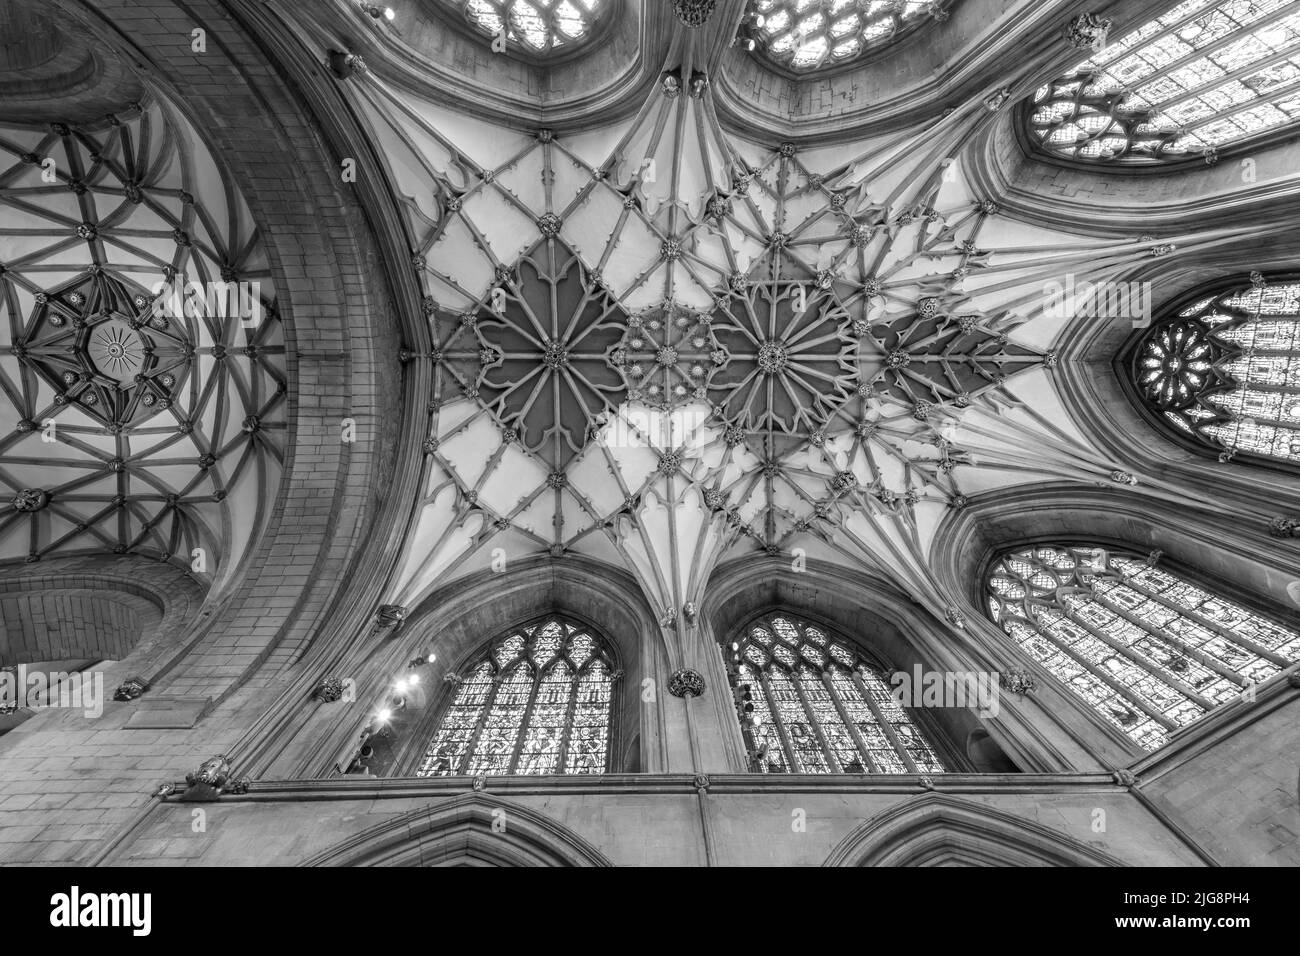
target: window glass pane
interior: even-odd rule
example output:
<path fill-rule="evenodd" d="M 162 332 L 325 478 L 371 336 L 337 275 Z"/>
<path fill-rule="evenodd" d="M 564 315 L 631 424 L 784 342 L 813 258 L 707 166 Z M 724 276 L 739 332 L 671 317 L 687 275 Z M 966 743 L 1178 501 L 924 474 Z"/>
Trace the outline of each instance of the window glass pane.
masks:
<path fill-rule="evenodd" d="M 611 658 L 602 642 L 578 625 L 557 617 L 524 626 L 495 642 L 461 680 L 420 765 L 416 775 L 602 773 L 607 771 L 614 677 Z"/>
<path fill-rule="evenodd" d="M 1214 152 L 1221 147 L 1293 122 L 1300 92 L 1300 5 L 1292 0 L 1224 0 L 1218 3 L 1187 3 L 1117 39 L 1112 39 L 1035 95 L 1027 121 L 1032 137 L 1043 149 L 1071 158 L 1104 163 L 1142 163 Z"/>
<path fill-rule="evenodd" d="M 944 772 L 945 768 L 904 707 L 896 701 L 881 676 L 844 643 L 823 630 L 786 614 L 772 614 L 752 624 L 743 632 L 733 658 L 732 678 L 738 712 L 754 769 L 767 773 L 883 773 Z"/>
<path fill-rule="evenodd" d="M 955 0 L 945 3 L 934 3 L 929 0 L 872 0 L 868 2 L 853 0 L 758 0 L 755 8 L 764 21 L 757 29 L 756 42 L 767 57 L 796 72 L 808 72 L 824 66 L 835 66 L 894 41 L 913 28 L 931 20 L 947 19 L 947 11 Z"/>
<path fill-rule="evenodd" d="M 497 0 L 463 0 L 463 9 L 468 20 L 483 32 L 497 38 L 504 30 L 506 43 L 532 53 L 544 53 L 568 48 L 589 35 L 596 16 L 603 12 L 606 0 Z"/>
<path fill-rule="evenodd" d="M 1162 746 L 1172 732 L 1191 723 L 1219 705 L 1238 698 L 1246 686 L 1269 678 L 1300 655 L 1300 634 L 1131 555 L 1111 553 L 1099 547 L 1052 545 L 1024 549 L 1004 555 L 995 565 L 986 584 L 990 614 L 1025 651 L 1110 722 L 1147 750 Z"/>
<path fill-rule="evenodd" d="M 1227 457 L 1242 453 L 1300 462 L 1300 283 L 1269 283 L 1256 272 L 1247 290 L 1236 289 L 1198 302 L 1153 326 L 1139 345 L 1134 367 L 1135 384 L 1149 406 L 1178 429 L 1220 450 Z"/>

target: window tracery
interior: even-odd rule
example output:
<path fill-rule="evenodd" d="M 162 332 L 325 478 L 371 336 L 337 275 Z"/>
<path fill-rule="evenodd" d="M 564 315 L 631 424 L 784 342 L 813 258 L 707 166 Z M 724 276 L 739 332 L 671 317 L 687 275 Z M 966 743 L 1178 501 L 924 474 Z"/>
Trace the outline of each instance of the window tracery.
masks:
<path fill-rule="evenodd" d="M 1256 273 L 1249 285 L 1199 299 L 1153 327 L 1140 342 L 1134 358 L 1133 378 L 1148 406 L 1182 433 L 1221 450 L 1225 458 L 1241 452 L 1300 463 L 1300 282 L 1268 284 Z"/>
<path fill-rule="evenodd" d="M 944 773 L 944 765 L 878 671 L 844 643 L 818 627 L 783 614 L 773 614 L 752 623 L 734 645 L 735 661 L 731 677 L 742 715 L 742 729 L 755 766 L 762 773 Z"/>
<path fill-rule="evenodd" d="M 1167 13 L 1106 44 L 1066 74 L 1038 90 L 1027 114 L 1031 141 L 1050 153 L 1091 162 L 1135 164 L 1201 155 L 1214 162 L 1219 148 L 1294 122 L 1300 114 L 1300 6 L 1291 0 L 1186 0 Z"/>
<path fill-rule="evenodd" d="M 457 689 L 418 768 L 416 776 L 531 774 L 591 774 L 607 772 L 614 670 L 604 643 L 582 626 L 559 616 L 552 616 L 514 630 L 498 641 L 460 677 L 452 680 Z"/>
<path fill-rule="evenodd" d="M 1244 688 L 1267 679 L 1300 656 L 1300 634 L 1135 556 L 1094 546 L 1049 544 L 1020 549 L 1005 555 L 994 564 L 985 586 L 990 615 L 1030 656 L 1140 746 L 1153 751 L 1167 742 L 1171 734 L 1240 695 Z"/>
<path fill-rule="evenodd" d="M 938 20 L 948 17 L 943 4 L 924 0 L 760 0 L 753 7 L 762 18 L 758 31 L 759 41 L 766 55 L 778 63 L 801 72 L 848 62 L 870 49 L 875 49 L 897 39 L 906 31 L 921 24 L 928 15 Z"/>
<path fill-rule="evenodd" d="M 602 0 L 462 0 L 465 17 L 475 26 L 495 38 L 503 36 L 508 41 L 531 53 L 542 54 L 568 49 L 590 35 L 597 16 L 603 13 Z"/>

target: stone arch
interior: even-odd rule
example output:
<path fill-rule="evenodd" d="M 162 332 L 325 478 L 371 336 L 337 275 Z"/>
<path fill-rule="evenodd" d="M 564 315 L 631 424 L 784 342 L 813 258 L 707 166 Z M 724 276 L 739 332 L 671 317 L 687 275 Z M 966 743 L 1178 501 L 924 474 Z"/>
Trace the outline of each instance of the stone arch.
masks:
<path fill-rule="evenodd" d="M 1113 365 L 1120 389 L 1138 415 L 1147 423 L 1151 431 L 1162 436 L 1165 444 L 1188 450 L 1205 468 L 1215 461 L 1220 450 L 1207 441 L 1184 434 L 1168 422 L 1143 399 L 1136 377 L 1137 361 L 1142 345 L 1146 340 L 1147 328 L 1134 330 L 1122 343 L 1113 357 Z M 1250 281 L 1247 270 L 1236 271 L 1219 269 L 1214 278 L 1193 285 L 1176 297 L 1169 298 L 1155 313 L 1153 325 L 1159 326 L 1198 300 L 1249 288 Z M 1249 467 L 1254 471 L 1259 468 L 1279 470 L 1291 476 L 1300 475 L 1300 463 L 1244 451 L 1233 463 Z M 1264 277 L 1269 285 L 1293 282 L 1297 279 L 1294 270 L 1280 273 L 1267 273 Z M 1255 262 L 1242 263 L 1253 270 Z"/>
<path fill-rule="evenodd" d="M 1126 865 L 1111 856 L 1063 834 L 1001 810 L 945 794 L 930 793 L 887 809 L 856 828 L 838 843 L 822 865 L 830 867 L 923 866 L 956 865 L 1006 867 L 1040 866 L 1097 867 Z"/>
<path fill-rule="evenodd" d="M 397 638 L 358 666 L 357 695 L 366 700 L 369 686 L 379 687 L 404 671 L 409 660 L 432 652 L 437 658 L 419 692 L 408 695 L 395 743 L 373 772 L 389 776 L 411 774 L 452 697 L 453 688 L 442 676 L 457 671 L 483 651 L 484 647 L 509 629 L 551 613 L 562 614 L 590 628 L 612 651 L 614 667 L 623 672 L 614 685 L 615 702 L 611 713 L 610 772 L 635 771 L 654 759 L 661 740 L 653 722 L 646 719 L 639 692 L 644 674 L 654 673 L 656 659 L 665 655 L 657 622 L 640 589 L 627 573 L 597 561 L 570 555 L 559 561 L 544 557 L 519 562 L 502 574 L 484 570 L 440 588 L 412 609 Z M 350 722 L 328 733 L 331 747 L 342 747 L 349 761 L 356 728 Z M 320 773 L 319 765 L 304 770 Z"/>
<path fill-rule="evenodd" d="M 591 35 L 569 52 L 536 57 L 511 45 L 503 55 L 492 52 L 490 39 L 465 21 L 460 10 L 447 10 L 448 0 L 395 3 L 401 35 L 375 29 L 344 4 L 323 5 L 317 14 L 320 27 L 387 80 L 415 92 L 434 93 L 439 100 L 514 128 L 543 126 L 561 133 L 579 129 L 596 113 L 614 119 L 634 114 L 658 80 L 672 41 L 675 18 L 667 5 L 653 0 L 605 0 L 611 9 L 597 19 Z"/>
<path fill-rule="evenodd" d="M 1124 766 L 1145 753 L 1018 649 L 988 615 L 983 595 L 985 579 L 995 560 L 1010 548 L 1048 542 L 1086 542 L 1139 554 L 1160 551 L 1160 564 L 1174 573 L 1257 612 L 1285 623 L 1292 607 L 1288 586 L 1300 578 L 1300 557 L 1290 548 L 1261 548 L 1267 536 L 1220 512 L 1142 493 L 1063 482 L 1047 482 L 989 492 L 973 497 L 964 509 L 949 512 L 936 531 L 929 558 L 942 588 L 966 602 L 968 622 L 963 634 L 979 645 L 999 669 L 1022 670 L 1039 675 L 1031 697 L 1088 755 L 1073 759 L 1073 770 L 1094 759 L 1106 768 Z"/>
<path fill-rule="evenodd" d="M 173 660 L 184 651 L 182 641 L 203 603 L 205 587 L 189 574 L 173 566 L 134 556 L 87 555 L 53 560 L 9 569 L 0 582 L 0 619 L 5 625 L 0 644 L 0 664 L 87 660 L 115 662 L 107 669 L 109 682 L 138 674 L 153 684 L 163 677 Z"/>
<path fill-rule="evenodd" d="M 1178 481 L 1187 492 L 1193 508 L 1204 503 L 1231 506 L 1263 533 L 1270 517 L 1300 508 L 1300 490 L 1292 465 L 1242 456 L 1223 464 L 1209 448 L 1179 441 L 1172 431 L 1145 414 L 1134 391 L 1126 385 L 1125 355 L 1145 330 L 1111 319 L 1082 320 L 1060 351 L 1062 360 L 1053 374 L 1053 386 L 1070 420 L 1088 439 L 1118 462 L 1142 462 L 1142 476 Z M 1295 256 L 1284 253 L 1272 239 L 1240 250 L 1224 250 L 1212 258 L 1202 254 L 1167 269 L 1154 264 L 1130 276 L 1133 281 L 1148 282 L 1161 294 L 1153 304 L 1153 316 L 1168 311 L 1168 306 L 1230 275 L 1244 276 L 1252 270 L 1291 269 Z"/>
<path fill-rule="evenodd" d="M 204 131 L 207 144 L 240 183 L 255 221 L 261 227 L 286 329 L 291 408 L 284 471 L 275 507 L 255 548 L 221 595 L 209 624 L 229 624 L 243 614 L 255 614 L 263 623 L 256 631 L 245 629 L 237 652 L 208 646 L 206 626 L 183 670 L 194 668 L 195 691 L 221 698 L 283 645 L 299 648 L 317 634 L 333 608 L 341 630 L 355 631 L 373 608 L 348 592 L 368 588 L 392 563 L 380 553 L 360 562 L 368 534 L 381 543 L 414 479 L 396 466 L 404 432 L 418 428 L 401 414 L 404 387 L 379 387 L 384 380 L 401 381 L 397 352 L 401 338 L 420 342 L 419 294 L 409 270 L 376 269 L 375 262 L 401 262 L 407 244 L 389 208 L 391 198 L 376 177 L 360 177 L 355 188 L 340 182 L 336 144 L 361 142 L 334 78 L 317 64 L 287 54 L 281 39 L 265 31 L 267 13 L 253 4 L 203 2 L 197 7 L 161 7 L 149 22 L 133 21 L 130 4 L 72 2 L 64 8 L 124 63 L 149 63 L 148 86 L 165 94 L 194 125 Z M 203 22 L 209 37 L 208 53 L 196 60 L 187 45 L 173 42 L 177 23 Z M 229 109 L 231 88 L 244 95 L 240 124 L 217 122 Z M 359 441 L 349 444 L 336 440 L 345 417 L 357 421 Z M 270 614 L 263 595 L 271 591 L 281 598 Z M 116 26 L 130 20 L 130 32 Z"/>
<path fill-rule="evenodd" d="M 708 628 L 707 641 L 724 644 L 748 622 L 765 611 L 781 609 L 837 632 L 876 659 L 885 670 L 966 671 L 981 669 L 982 663 L 954 633 L 887 581 L 877 576 L 809 559 L 806 573 L 790 574 L 788 561 L 778 557 L 747 557 L 726 563 L 714 572 L 701 605 L 701 628 Z M 1022 770 L 1063 769 L 1066 764 L 1021 729 L 1015 701 L 1006 700 L 997 717 L 981 720 L 971 709 L 927 708 L 918 714 L 926 734 L 959 771 L 972 769 L 962 744 L 976 728 L 986 728 L 1009 760 Z M 735 770 L 748 768 L 730 694 L 713 695 Z M 706 680 L 726 689 L 729 681 L 720 654 L 706 659 Z"/>
<path fill-rule="evenodd" d="M 611 866 L 610 861 L 585 839 L 550 818 L 527 807 L 477 791 L 404 813 L 362 832 L 299 864 L 314 867 L 373 866 L 437 866 L 460 865 L 564 867 Z M 493 825 L 504 817 L 508 825 L 494 829 Z"/>
<path fill-rule="evenodd" d="M 950 593 L 967 597 L 973 611 L 983 617 L 982 594 L 984 576 L 997 554 L 1012 547 L 1049 540 L 1088 540 L 1106 546 L 1144 552 L 1160 550 L 1162 564 L 1270 617 L 1284 616 L 1291 602 L 1286 587 L 1300 576 L 1300 557 L 1292 549 L 1261 546 L 1270 542 L 1263 523 L 1254 529 L 1211 507 L 1212 503 L 1180 502 L 1142 493 L 1063 482 L 1044 482 L 976 495 L 964 509 L 949 512 L 937 530 L 931 549 L 931 564 Z"/>

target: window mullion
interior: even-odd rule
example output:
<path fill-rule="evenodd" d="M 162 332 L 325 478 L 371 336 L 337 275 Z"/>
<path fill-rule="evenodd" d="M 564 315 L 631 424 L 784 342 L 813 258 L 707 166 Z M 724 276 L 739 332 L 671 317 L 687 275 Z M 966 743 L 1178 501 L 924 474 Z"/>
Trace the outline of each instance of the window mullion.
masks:
<path fill-rule="evenodd" d="M 1223 677 L 1241 686 L 1245 686 L 1250 682 L 1241 675 L 1213 657 L 1191 646 L 1181 639 L 1158 626 L 1146 621 L 1103 594 L 1095 594 L 1094 599 L 1104 607 L 1143 629 L 1155 639 L 1170 646 Z"/>
<path fill-rule="evenodd" d="M 1283 669 L 1289 666 L 1292 662 L 1254 642 L 1188 608 L 1182 607 L 1156 591 L 1134 580 L 1135 576 L 1121 578 L 1123 584 L 1197 623 L 1201 624 L 1228 641 L 1256 654 Z"/>
<path fill-rule="evenodd" d="M 1168 730 L 1172 731 L 1177 729 L 1178 725 L 1157 711 L 1144 700 L 1139 693 L 1123 686 L 1071 648 L 1055 635 L 1040 626 L 1036 620 L 1030 619 L 1024 622 L 1043 638 L 1051 642 L 1057 649 L 1080 665 L 1130 703 Z M 1097 636 L 1094 630 L 1085 623 L 1075 621 L 1093 636 Z M 1058 607 L 1059 612 L 1070 618 L 1070 612 Z"/>
<path fill-rule="evenodd" d="M 529 696 L 519 728 L 517 732 L 512 754 L 507 770 L 507 774 L 514 774 L 517 768 L 518 762 L 527 740 L 534 709 L 544 678 L 541 667 L 532 672 L 532 683 Z"/>
<path fill-rule="evenodd" d="M 795 688 L 812 728 L 826 756 L 828 764 L 837 772 L 844 772 L 826 737 L 820 722 L 817 718 L 802 684 L 802 680 L 797 671 L 792 671 L 790 675 L 790 681 Z"/>
<path fill-rule="evenodd" d="M 1272 13 L 1245 25 L 1238 23 L 1239 29 L 1230 31 L 1212 42 L 1181 57 L 1164 64 L 1155 71 L 1128 84 L 1130 89 L 1149 84 L 1158 79 L 1167 77 L 1172 73 L 1200 59 L 1204 58 L 1246 38 L 1250 33 L 1257 33 L 1260 29 L 1293 15 L 1296 9 L 1286 3 Z M 1105 70 L 1129 56 L 1133 55 L 1150 44 L 1153 40 L 1147 40 L 1101 69 Z M 1159 104 L 1155 109 L 1163 109 Z M 1290 52 L 1297 52 L 1294 48 Z"/>
<path fill-rule="evenodd" d="M 1207 710 L 1217 705 L 1201 695 L 1193 688 L 1160 665 L 1152 661 L 1145 660 L 1139 655 L 1085 620 L 1073 610 L 1067 608 L 1062 612 L 1074 623 L 1084 628 L 1096 638 L 1143 671 L 1158 678 Z M 1150 637 L 1155 637 L 1154 633 L 1140 622 L 1120 613 L 1117 609 L 1109 608 L 1121 617 L 1136 625 Z M 1093 600 L 1100 600 L 1094 596 Z M 1099 602 L 1106 606 L 1105 602 Z"/>
<path fill-rule="evenodd" d="M 1098 69 L 1106 69 L 1122 61 L 1136 52 L 1165 37 L 1171 35 L 1184 28 L 1190 22 L 1198 17 L 1205 16 L 1206 10 L 1194 10 L 1176 22 L 1167 25 L 1157 32 L 1147 37 L 1138 44 L 1122 51 L 1119 55 L 1108 61 Z M 1116 43 L 1123 41 L 1127 36 L 1119 38 Z M 1129 35 L 1141 28 L 1140 26 L 1133 31 Z"/>
<path fill-rule="evenodd" d="M 875 763 L 866 744 L 855 722 L 850 717 L 831 679 L 826 671 L 821 671 L 821 678 L 832 701 L 871 773 L 881 773 L 880 769 Z"/>
<path fill-rule="evenodd" d="M 912 773 L 919 773 L 920 769 L 898 736 L 891 723 L 880 709 L 869 689 L 855 668 L 851 672 L 851 677 L 866 703 L 897 753 Z"/>
<path fill-rule="evenodd" d="M 485 728 L 500 688 L 504 681 L 505 670 L 498 670 L 493 680 L 483 705 L 474 730 L 468 742 L 466 752 L 458 769 L 458 773 L 467 773 L 472 762 L 482 734 Z"/>
<path fill-rule="evenodd" d="M 557 749 L 557 760 L 556 773 L 565 773 L 567 765 L 567 754 L 570 746 L 573 727 L 576 717 L 576 708 L 582 684 L 582 671 L 570 664 L 573 669 L 573 675 L 571 679 L 569 699 L 564 723 L 560 730 L 560 743 Z M 593 660 L 598 659 L 594 657 L 587 662 L 587 668 L 591 669 Z M 609 747 L 607 742 L 607 755 Z"/>
<path fill-rule="evenodd" d="M 1276 53 L 1247 64 L 1201 85 L 1191 88 L 1176 97 L 1161 102 L 1158 108 L 1161 112 L 1194 98 L 1210 93 L 1229 83 L 1262 70 L 1278 62 L 1288 60 L 1300 51 L 1297 47 L 1292 47 L 1282 52 Z M 1243 109 L 1264 102 L 1268 102 L 1287 92 L 1288 87 L 1278 87 L 1268 91 L 1267 98 L 1261 97 L 1235 105 Z M 1189 131 L 1241 110 L 1232 108 L 1231 113 L 1227 111 L 1219 111 L 1191 126 L 1184 127 L 1184 131 Z"/>
<path fill-rule="evenodd" d="M 769 713 L 775 725 L 782 744 L 786 751 L 787 765 L 791 768 L 791 772 L 803 771 L 802 762 L 797 759 L 797 755 L 787 731 L 775 700 L 765 669 L 756 669 L 766 698 Z"/>

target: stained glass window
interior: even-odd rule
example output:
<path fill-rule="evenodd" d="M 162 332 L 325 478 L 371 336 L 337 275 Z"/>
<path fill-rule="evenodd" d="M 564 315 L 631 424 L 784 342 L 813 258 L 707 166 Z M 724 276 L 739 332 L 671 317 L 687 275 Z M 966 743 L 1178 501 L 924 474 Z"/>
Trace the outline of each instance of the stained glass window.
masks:
<path fill-rule="evenodd" d="M 759 41 L 768 58 L 797 71 L 808 71 L 849 61 L 866 51 L 898 39 L 904 32 L 929 18 L 946 19 L 945 4 L 925 0 L 757 0 L 750 6 L 763 19 L 757 30 Z"/>
<path fill-rule="evenodd" d="M 1052 153 L 1095 162 L 1141 163 L 1208 153 L 1212 157 L 1218 148 L 1293 123 L 1300 114 L 1300 4 L 1294 0 L 1188 0 L 1119 39 L 1112 39 L 1066 74 L 1036 91 L 1028 121 L 1032 140 Z"/>
<path fill-rule="evenodd" d="M 941 773 L 946 769 L 907 712 L 896 699 L 882 675 L 844 642 L 835 639 L 822 629 L 781 613 L 756 620 L 737 641 L 732 679 L 742 718 L 742 728 L 754 767 L 762 773 Z"/>
<path fill-rule="evenodd" d="M 1136 556 L 1095 547 L 1050 544 L 1018 550 L 1003 556 L 995 565 L 986 584 L 990 615 L 1025 651 L 1106 719 L 1147 750 L 1162 746 L 1173 732 L 1193 722 L 1219 705 L 1236 699 L 1246 687 L 1274 675 L 1300 656 L 1300 632 L 1286 628 Z"/>
<path fill-rule="evenodd" d="M 417 776 L 499 774 L 593 774 L 607 771 L 614 674 L 611 658 L 602 642 L 585 628 L 567 619 L 552 616 L 509 633 L 457 678 L 453 698 L 417 770 Z"/>
<path fill-rule="evenodd" d="M 1300 282 L 1267 282 L 1257 272 L 1250 281 L 1213 296 L 1203 297 L 1152 327 L 1135 351 L 1133 376 L 1148 406 L 1182 433 L 1219 449 L 1227 458 L 1241 452 L 1300 463 Z"/>
<path fill-rule="evenodd" d="M 464 0 L 463 6 L 467 17 L 477 28 L 495 38 L 503 36 L 507 43 L 536 54 L 568 49 L 588 36 L 605 0 Z"/>

